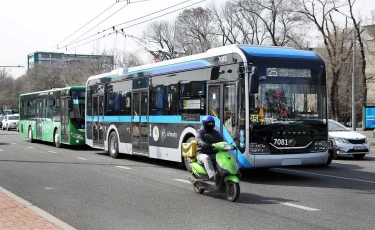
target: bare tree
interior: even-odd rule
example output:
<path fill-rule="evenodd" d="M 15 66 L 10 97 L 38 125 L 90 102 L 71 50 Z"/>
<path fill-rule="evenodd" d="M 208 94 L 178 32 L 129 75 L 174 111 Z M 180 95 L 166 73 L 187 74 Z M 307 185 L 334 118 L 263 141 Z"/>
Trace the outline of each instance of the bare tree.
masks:
<path fill-rule="evenodd" d="M 284 46 L 289 43 L 298 44 L 300 42 L 296 37 L 301 28 L 305 26 L 305 22 L 301 15 L 294 11 L 296 0 L 237 0 L 236 3 L 239 8 L 239 10 L 243 12 L 247 15 L 246 18 L 250 19 L 255 22 L 254 17 L 264 25 L 262 27 L 258 26 L 255 28 L 253 28 L 256 33 L 258 28 L 264 31 L 267 35 L 267 39 L 271 45 L 278 46 Z M 302 38 L 299 35 L 298 38 Z M 258 23 L 253 25 L 258 25 Z"/>
<path fill-rule="evenodd" d="M 143 33 L 143 38 L 148 41 L 157 44 L 158 48 L 159 46 L 162 51 L 165 51 L 169 53 L 172 57 L 173 59 L 177 54 L 177 46 L 175 36 L 175 27 L 173 23 L 166 21 L 153 21 L 146 29 Z"/>
<path fill-rule="evenodd" d="M 239 6 L 233 2 L 228 1 L 223 5 L 219 8 L 214 5 L 212 11 L 215 17 L 215 23 L 217 26 L 222 45 L 231 44 L 254 44 L 261 45 L 265 39 L 265 31 L 262 24 L 259 19 L 255 14 L 251 14 L 242 10 L 240 6 Z"/>
<path fill-rule="evenodd" d="M 121 50 L 115 49 L 110 52 L 110 53 L 114 58 L 114 68 L 118 68 L 125 67 L 130 68 L 128 67 L 138 66 L 144 64 L 139 55 L 134 52 L 125 52 Z"/>
<path fill-rule="evenodd" d="M 8 69 L 2 68 L 0 68 L 0 107 L 2 108 L 6 107 L 17 108 L 17 104 L 18 105 L 16 96 L 13 91 L 14 84 L 14 80 Z"/>
<path fill-rule="evenodd" d="M 366 66 L 367 64 L 366 59 L 364 43 L 362 35 L 364 30 L 361 26 L 361 20 L 356 19 L 356 18 L 353 13 L 353 7 L 356 2 L 356 0 L 347 0 L 348 6 L 349 6 L 350 18 L 351 18 L 353 23 L 354 29 L 356 32 L 356 37 L 358 41 L 360 50 L 359 49 L 361 59 L 361 63 L 362 83 L 363 90 L 362 93 L 362 102 L 367 102 L 367 87 Z"/>
<path fill-rule="evenodd" d="M 351 53 L 350 51 L 353 45 L 350 38 L 350 31 L 348 31 L 348 23 L 346 18 L 344 27 L 340 28 L 338 24 L 334 19 L 333 12 L 335 8 L 336 0 L 301 0 L 301 2 L 298 6 L 298 12 L 312 22 L 320 33 L 322 37 L 327 54 L 327 60 L 330 73 L 332 77 L 331 80 L 330 93 L 329 97 L 331 113 L 332 117 L 337 120 L 339 119 L 339 106 L 338 83 L 345 63 L 349 58 Z"/>
<path fill-rule="evenodd" d="M 186 9 L 178 15 L 176 22 L 176 39 L 179 44 L 181 50 L 185 53 L 190 55 L 191 54 L 201 53 L 206 51 L 211 48 L 217 46 L 217 33 L 214 22 L 214 16 L 210 10 L 202 7 L 196 7 L 198 8 Z"/>

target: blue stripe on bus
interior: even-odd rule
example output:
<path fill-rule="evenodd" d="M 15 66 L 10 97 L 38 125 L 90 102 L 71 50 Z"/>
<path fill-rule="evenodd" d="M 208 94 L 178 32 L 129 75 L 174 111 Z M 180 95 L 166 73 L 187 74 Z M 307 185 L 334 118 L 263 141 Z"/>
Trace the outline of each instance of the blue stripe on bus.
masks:
<path fill-rule="evenodd" d="M 265 57 L 284 58 L 288 58 L 307 59 L 316 59 L 318 58 L 315 52 L 310 51 L 285 48 L 266 47 L 248 46 L 240 46 L 240 48 L 250 55 L 260 57 Z"/>
<path fill-rule="evenodd" d="M 85 103 L 85 100 L 83 99 L 73 99 L 73 104 L 81 104 Z"/>
<path fill-rule="evenodd" d="M 149 116 L 149 120 L 148 122 L 153 123 L 174 123 L 197 124 L 201 124 L 201 122 L 204 116 L 200 116 L 200 121 L 182 121 L 182 117 L 180 116 Z M 99 119 L 100 121 L 109 122 L 139 122 L 139 117 L 137 116 L 136 115 L 133 119 L 132 116 L 100 116 Z M 242 168 L 251 168 L 252 166 L 248 160 L 240 153 L 238 155 L 238 159 L 239 167 Z M 226 128 L 223 128 L 223 134 L 222 134 L 225 140 L 229 143 L 233 143 L 234 141 L 233 139 Z M 87 121 L 92 122 L 93 120 L 93 116 L 87 116 L 86 119 Z M 146 122 L 147 122 L 147 116 L 141 116 L 141 121 Z M 220 124 L 220 120 L 218 118 L 214 118 L 216 124 Z M 231 151 L 232 155 L 236 158 L 236 151 Z"/>
<path fill-rule="evenodd" d="M 182 121 L 182 117 L 180 116 L 148 116 L 148 119 L 150 123 L 184 123 L 195 124 L 199 124 L 202 122 L 198 121 Z M 134 119 L 132 116 L 99 116 L 99 120 L 101 121 L 108 122 L 130 122 L 132 121 L 137 122 L 139 121 L 139 117 L 134 115 Z M 86 116 L 86 120 L 89 121 L 93 121 L 93 116 Z M 141 120 L 146 122 L 147 121 L 147 117 L 145 116 L 141 116 Z"/>
<path fill-rule="evenodd" d="M 201 68 L 213 65 L 209 62 L 204 60 L 193 60 L 195 61 L 190 61 L 182 63 L 173 64 L 164 66 L 157 67 L 146 69 L 128 72 L 127 75 L 131 75 L 144 72 L 148 72 L 154 75 L 163 74 L 180 71 L 191 69 Z M 117 77 L 119 75 L 114 75 L 116 76 L 109 76 L 109 78 Z"/>
<path fill-rule="evenodd" d="M 150 73 L 155 75 L 160 74 L 171 72 L 173 72 L 190 69 L 206 67 L 206 66 L 210 66 L 213 65 L 209 62 L 204 60 L 193 60 L 195 61 L 183 62 L 185 63 L 180 63 L 164 66 L 147 69 L 130 72 L 128 73 L 129 75 L 138 73 L 143 72 L 150 72 Z"/>
<path fill-rule="evenodd" d="M 244 157 L 242 153 L 239 153 L 238 156 L 238 164 L 239 168 L 251 168 L 252 166 L 248 160 Z M 222 137 L 223 135 L 223 137 L 226 141 L 227 142 L 231 144 L 235 142 L 234 141 L 233 139 L 226 128 L 224 126 L 223 131 Z M 216 124 L 220 124 L 220 120 L 219 119 L 215 117 L 215 122 Z M 236 156 L 236 150 L 232 150 L 231 153 L 235 158 Z"/>

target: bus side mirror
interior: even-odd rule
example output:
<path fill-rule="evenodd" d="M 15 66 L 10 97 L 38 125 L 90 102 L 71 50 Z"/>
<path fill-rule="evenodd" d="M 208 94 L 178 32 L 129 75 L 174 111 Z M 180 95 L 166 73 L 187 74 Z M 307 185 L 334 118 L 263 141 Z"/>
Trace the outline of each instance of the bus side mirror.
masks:
<path fill-rule="evenodd" d="M 254 94 L 258 93 L 259 89 L 259 81 L 260 81 L 258 72 L 256 67 L 252 67 L 251 71 L 249 75 L 249 93 L 253 93 Z"/>
<path fill-rule="evenodd" d="M 68 104 L 68 109 L 71 110 L 72 110 L 73 107 L 72 100 L 67 100 Z"/>

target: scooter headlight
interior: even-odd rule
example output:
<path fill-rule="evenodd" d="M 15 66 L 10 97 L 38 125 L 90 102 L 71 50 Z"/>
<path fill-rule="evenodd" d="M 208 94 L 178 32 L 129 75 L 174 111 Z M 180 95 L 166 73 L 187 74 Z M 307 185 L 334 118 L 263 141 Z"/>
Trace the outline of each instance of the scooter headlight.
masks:
<path fill-rule="evenodd" d="M 230 144 L 225 144 L 223 147 L 224 150 L 228 151 L 233 149 L 233 146 L 229 145 Z"/>

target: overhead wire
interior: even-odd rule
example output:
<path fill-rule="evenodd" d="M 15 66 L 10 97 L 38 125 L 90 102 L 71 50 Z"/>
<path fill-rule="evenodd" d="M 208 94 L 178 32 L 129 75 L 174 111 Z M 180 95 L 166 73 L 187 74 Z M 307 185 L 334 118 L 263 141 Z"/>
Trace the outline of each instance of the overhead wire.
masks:
<path fill-rule="evenodd" d="M 130 23 L 138 20 L 164 11 L 170 9 L 188 2 L 193 0 L 187 0 L 185 1 L 160 10 L 154 12 L 137 18 L 121 23 L 110 27 L 102 31 L 98 32 L 97 33 L 77 41 L 76 40 L 65 46 L 69 46 L 91 38 L 94 37 L 111 29 L 113 29 L 118 26 Z M 195 4 L 189 5 L 191 6 L 197 4 L 197 3 L 193 3 Z M 172 11 L 171 13 L 175 12 L 176 11 Z M 165 14 L 161 16 L 168 15 L 166 14 Z M 146 1 L 150 1 L 148 0 L 143 0 Z M 177 11 L 180 10 L 179 8 Z M 199 3 L 201 2 L 197 2 Z M 188 5 L 187 7 L 189 7 Z"/>
<path fill-rule="evenodd" d="M 70 43 L 67 45 L 65 46 L 68 46 L 72 44 L 80 38 L 89 32 L 102 23 L 111 17 L 115 14 L 117 13 L 130 4 L 131 3 L 126 3 L 125 5 L 118 10 L 113 13 L 109 16 L 100 22 L 90 29 L 88 30 L 84 33 L 78 37 Z"/>
<path fill-rule="evenodd" d="M 159 18 L 164 16 L 178 11 L 192 6 L 203 2 L 208 0 L 202 0 L 197 2 L 181 8 L 175 10 L 158 16 L 151 18 L 135 24 L 128 26 L 116 30 L 114 31 L 119 31 L 120 29 L 123 33 L 123 30 L 137 25 L 145 23 L 154 19 Z M 102 37 L 91 40 L 90 41 L 76 46 L 72 48 L 71 48 L 65 50 L 69 50 L 77 48 L 84 45 L 88 44 L 97 40 L 99 40 L 110 35 L 114 33 L 113 31 L 112 33 L 106 34 L 108 35 L 103 35 Z"/>
<path fill-rule="evenodd" d="M 75 34 L 90 23 L 99 17 L 111 8 L 117 3 L 118 3 L 117 1 L 103 11 L 98 15 L 96 16 L 84 25 L 75 31 L 67 37 L 61 41 L 57 43 L 56 47 L 58 47 L 58 45 L 65 41 Z M 47 49 L 45 50 L 48 50 L 56 46 L 54 45 Z"/>

